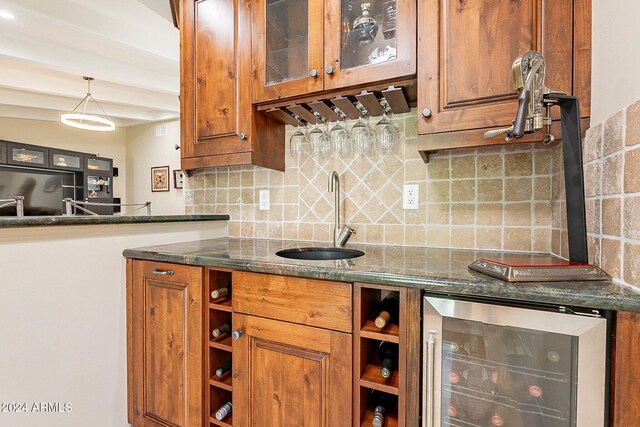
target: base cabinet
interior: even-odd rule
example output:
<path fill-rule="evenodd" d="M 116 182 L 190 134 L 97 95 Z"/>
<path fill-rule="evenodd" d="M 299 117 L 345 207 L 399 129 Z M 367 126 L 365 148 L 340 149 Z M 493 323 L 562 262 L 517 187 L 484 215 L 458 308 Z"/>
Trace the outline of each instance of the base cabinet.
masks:
<path fill-rule="evenodd" d="M 233 343 L 234 411 L 234 425 L 246 427 L 290 426 L 319 427 L 347 427 L 351 425 L 352 335 L 348 334 L 254 316 L 234 314 L 233 324 L 236 331 L 242 331 L 242 336 Z"/>
<path fill-rule="evenodd" d="M 202 268 L 135 260 L 127 260 L 128 348 L 129 422 L 136 427 L 174 426 L 179 427 L 201 427 L 203 421 L 202 304 L 202 287 L 203 279 Z"/>

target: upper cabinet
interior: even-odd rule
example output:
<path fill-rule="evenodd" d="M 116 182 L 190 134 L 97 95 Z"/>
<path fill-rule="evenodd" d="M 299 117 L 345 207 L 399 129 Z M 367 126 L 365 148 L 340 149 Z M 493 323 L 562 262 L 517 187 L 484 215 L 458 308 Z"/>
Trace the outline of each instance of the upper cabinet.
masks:
<path fill-rule="evenodd" d="M 546 84 L 552 91 L 574 94 L 580 98 L 582 117 L 589 117 L 590 93 L 590 0 L 563 0 L 553 1 L 531 0 L 424 0 L 419 2 L 418 87 L 419 134 L 425 135 L 423 148 L 433 149 L 506 142 L 501 137 L 484 142 L 483 133 L 489 128 L 511 125 L 517 108 L 517 96 L 513 84 L 512 63 L 522 53 L 529 50 L 541 52 L 546 61 Z M 543 132 L 529 136 L 527 140 L 542 140 Z"/>
<path fill-rule="evenodd" d="M 257 165 L 284 171 L 284 129 L 282 125 L 251 107 L 251 21 L 253 2 L 249 0 L 183 0 L 180 10 L 181 26 L 181 146 L 182 168 L 186 170 L 208 167 L 239 165 Z"/>
<path fill-rule="evenodd" d="M 253 44 L 254 102 L 259 103 L 325 91 L 386 81 L 415 75 L 416 69 L 416 2 L 409 0 L 373 0 L 369 1 L 337 0 L 256 0 L 254 7 L 253 32 L 254 40 Z"/>

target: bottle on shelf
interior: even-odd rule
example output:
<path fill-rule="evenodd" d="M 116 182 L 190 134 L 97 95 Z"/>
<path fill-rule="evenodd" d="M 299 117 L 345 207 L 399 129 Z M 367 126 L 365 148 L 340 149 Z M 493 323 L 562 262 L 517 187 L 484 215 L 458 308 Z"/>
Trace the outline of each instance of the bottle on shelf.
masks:
<path fill-rule="evenodd" d="M 374 408 L 374 412 L 372 420 L 372 427 L 382 427 L 384 423 L 391 405 L 390 397 L 386 394 L 378 391 L 372 391 L 370 397 L 370 401 Z"/>
<path fill-rule="evenodd" d="M 392 292 L 385 298 L 381 301 L 377 309 L 378 314 L 375 320 L 375 325 L 381 329 L 393 321 L 398 321 L 399 305 L 399 292 Z"/>
<path fill-rule="evenodd" d="M 382 377 L 386 379 L 390 378 L 395 370 L 397 370 L 398 366 L 398 346 L 388 342 L 382 342 L 379 346 L 377 350 L 377 355 L 381 363 L 381 368 L 380 372 Z"/>
<path fill-rule="evenodd" d="M 229 285 L 226 287 L 222 287 L 211 292 L 211 296 L 213 300 L 229 295 L 230 293 L 230 287 Z"/>
<path fill-rule="evenodd" d="M 450 399 L 449 404 L 447 407 L 446 412 L 449 417 L 455 418 L 461 420 L 467 420 L 467 411 L 464 399 L 459 398 L 459 396 L 454 394 L 450 394 Z"/>
<path fill-rule="evenodd" d="M 226 417 L 231 413 L 232 409 L 232 402 L 227 402 L 215 412 L 215 418 L 219 421 L 223 420 Z"/>
<path fill-rule="evenodd" d="M 458 358 L 458 356 L 467 356 L 470 354 L 461 346 L 455 342 L 447 342 L 448 345 L 444 346 L 445 359 L 450 363 L 449 367 L 448 381 L 453 385 L 462 385 L 466 382 L 468 375 L 465 373 L 468 371 L 466 363 Z"/>
<path fill-rule="evenodd" d="M 220 378 L 221 377 L 229 371 L 231 370 L 232 365 L 231 361 L 229 361 L 225 363 L 215 371 L 215 375 Z"/>
<path fill-rule="evenodd" d="M 231 329 L 231 325 L 227 322 L 220 325 L 212 330 L 212 336 L 213 338 L 217 338 L 224 334 L 229 333 Z"/>

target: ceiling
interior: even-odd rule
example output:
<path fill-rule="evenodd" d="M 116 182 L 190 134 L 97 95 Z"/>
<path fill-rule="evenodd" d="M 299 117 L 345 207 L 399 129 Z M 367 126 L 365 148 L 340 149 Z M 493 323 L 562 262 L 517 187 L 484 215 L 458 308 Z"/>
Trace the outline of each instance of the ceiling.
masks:
<path fill-rule="evenodd" d="M 73 110 L 86 93 L 86 83 L 81 76 L 90 76 L 96 79 L 91 86 L 91 93 L 117 125 L 122 126 L 179 118 L 179 31 L 172 26 L 169 0 L 0 0 L 0 117 L 21 118 L 58 121 L 62 113 Z M 91 113 L 101 113 L 97 108 Z"/>

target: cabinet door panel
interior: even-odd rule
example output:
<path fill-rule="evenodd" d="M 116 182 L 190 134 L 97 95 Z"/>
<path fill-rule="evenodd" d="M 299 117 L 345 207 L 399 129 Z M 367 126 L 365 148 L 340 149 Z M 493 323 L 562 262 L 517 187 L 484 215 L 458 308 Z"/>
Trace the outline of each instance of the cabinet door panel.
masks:
<path fill-rule="evenodd" d="M 253 37 L 253 77 L 254 101 L 259 102 L 294 96 L 323 90 L 323 26 L 324 0 L 258 0 L 254 2 Z M 315 69 L 315 77 L 309 73 Z"/>
<path fill-rule="evenodd" d="M 134 261 L 132 277 L 131 330 L 132 372 L 133 423 L 135 427 L 164 426 L 196 427 L 202 424 L 202 268 L 140 261 Z M 172 270 L 173 274 L 158 274 Z"/>
<path fill-rule="evenodd" d="M 547 61 L 547 86 L 556 91 L 572 92 L 572 30 L 573 2 L 569 0 L 546 2 L 539 0 L 467 0 L 463 1 L 445 0 L 427 0 L 420 3 L 418 16 L 422 33 L 419 40 L 419 109 L 429 108 L 433 112 L 429 118 L 421 117 L 419 121 L 419 133 L 428 133 L 456 131 L 508 125 L 515 117 L 517 95 L 513 88 L 512 63 L 522 52 L 536 50 L 542 53 Z"/>
<path fill-rule="evenodd" d="M 414 75 L 416 71 L 416 0 L 374 0 L 366 2 L 352 0 L 326 1 L 327 12 L 325 16 L 325 67 L 332 67 L 332 73 L 325 73 L 325 90 L 366 84 L 391 79 Z"/>
<path fill-rule="evenodd" d="M 234 422 L 246 427 L 264 427 L 290 425 L 306 427 L 346 427 L 350 425 L 352 405 L 352 335 L 246 315 L 234 314 L 233 320 L 234 328 L 242 330 L 245 334 L 233 344 L 234 406 Z"/>

